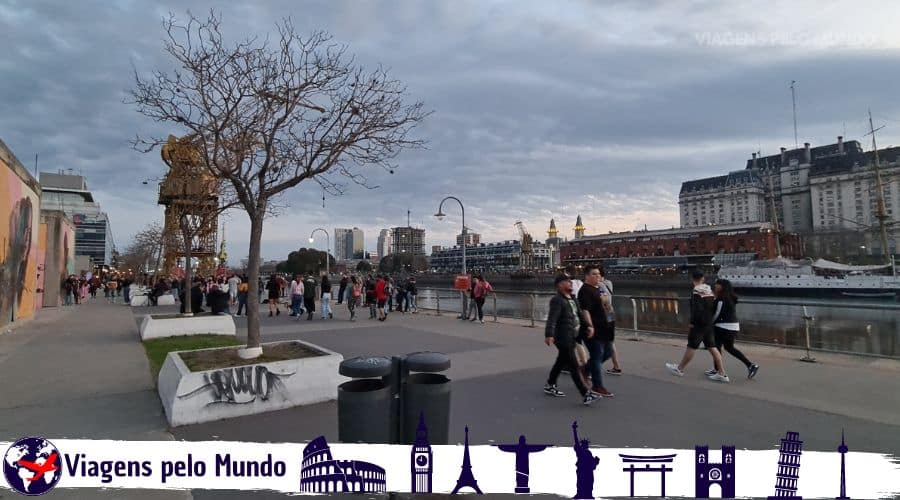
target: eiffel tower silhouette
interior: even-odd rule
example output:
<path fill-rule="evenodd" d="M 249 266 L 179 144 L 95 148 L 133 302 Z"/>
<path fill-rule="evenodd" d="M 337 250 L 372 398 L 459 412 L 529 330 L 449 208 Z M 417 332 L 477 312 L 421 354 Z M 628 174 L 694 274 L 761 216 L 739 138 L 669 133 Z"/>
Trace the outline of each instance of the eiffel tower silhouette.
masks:
<path fill-rule="evenodd" d="M 468 428 L 466 425 L 465 430 L 465 442 L 463 463 L 461 469 L 462 469 L 455 488 L 451 493 L 451 495 L 457 494 L 460 489 L 464 487 L 472 488 L 477 494 L 481 495 L 483 494 L 478 485 L 476 480 L 473 475 L 470 460 L 468 437 Z"/>

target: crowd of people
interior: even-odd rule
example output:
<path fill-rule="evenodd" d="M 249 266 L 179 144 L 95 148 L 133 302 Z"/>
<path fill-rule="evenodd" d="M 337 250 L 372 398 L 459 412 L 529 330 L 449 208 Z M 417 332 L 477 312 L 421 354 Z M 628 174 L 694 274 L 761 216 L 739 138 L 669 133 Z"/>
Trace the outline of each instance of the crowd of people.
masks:
<path fill-rule="evenodd" d="M 95 274 L 87 272 L 83 272 L 77 275 L 73 274 L 67 276 L 62 285 L 64 296 L 64 306 L 72 306 L 81 304 L 89 298 L 94 299 L 102 289 L 105 301 L 116 303 L 124 294 L 124 300 L 128 302 L 130 288 L 134 280 L 130 278 L 111 273 Z"/>
<path fill-rule="evenodd" d="M 564 371 L 568 372 L 585 405 L 589 405 L 601 399 L 615 397 L 604 384 L 602 375 L 619 375 L 623 374 L 615 344 L 615 315 L 612 298 L 613 286 L 600 266 L 589 265 L 584 268 L 584 281 L 577 280 L 565 273 L 555 278 L 556 293 L 551 300 L 545 330 L 545 344 L 557 348 L 557 355 L 543 390 L 548 396 L 565 397 L 557 384 L 559 377 Z M 680 377 L 702 344 L 711 355 L 713 367 L 704 373 L 714 382 L 729 383 L 730 379 L 725 370 L 723 351 L 730 353 L 744 364 L 750 379 L 756 376 L 759 366 L 748 359 L 734 344 L 740 327 L 736 313 L 737 297 L 729 280 L 718 279 L 712 289 L 706 282 L 702 272 L 696 270 L 692 275 L 692 287 L 687 348 L 680 363 L 666 363 L 666 367 L 672 374 Z M 612 366 L 603 371 L 603 365 L 611 360 Z"/>

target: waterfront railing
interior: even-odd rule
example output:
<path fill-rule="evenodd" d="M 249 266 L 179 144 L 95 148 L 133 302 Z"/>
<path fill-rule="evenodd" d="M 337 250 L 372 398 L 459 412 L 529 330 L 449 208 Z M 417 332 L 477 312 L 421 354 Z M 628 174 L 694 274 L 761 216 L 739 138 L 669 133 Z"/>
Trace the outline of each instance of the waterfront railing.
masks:
<path fill-rule="evenodd" d="M 741 341 L 805 349 L 804 361 L 815 361 L 812 352 L 818 350 L 854 354 L 900 357 L 900 331 L 897 327 L 900 308 L 900 304 L 893 303 L 841 302 L 810 298 L 794 298 L 772 299 L 756 297 L 742 297 L 738 304 L 738 314 L 742 321 Z M 641 334 L 686 335 L 689 318 L 689 297 L 648 295 L 614 295 L 618 330 L 626 330 L 629 340 L 641 340 Z M 553 293 L 545 291 L 496 290 L 486 298 L 483 311 L 486 321 L 498 322 L 502 318 L 524 320 L 527 326 L 534 327 L 546 320 L 546 307 Z M 468 309 L 469 297 L 464 298 L 461 291 L 450 288 L 423 287 L 417 297 L 418 308 L 434 311 L 436 315 L 462 315 L 460 309 L 465 300 Z M 883 323 L 883 339 L 873 334 L 873 326 L 863 319 L 876 313 L 894 318 Z M 831 315 L 837 308 L 858 319 L 851 320 L 835 319 Z M 851 323 L 838 332 L 833 325 Z M 815 316 L 817 312 L 828 317 L 821 320 Z"/>

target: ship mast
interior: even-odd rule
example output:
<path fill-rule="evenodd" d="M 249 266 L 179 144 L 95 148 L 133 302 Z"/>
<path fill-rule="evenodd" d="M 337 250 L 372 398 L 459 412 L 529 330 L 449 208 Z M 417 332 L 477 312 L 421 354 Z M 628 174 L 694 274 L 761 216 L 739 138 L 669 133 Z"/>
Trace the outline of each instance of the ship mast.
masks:
<path fill-rule="evenodd" d="M 781 237 L 774 197 L 775 199 L 774 189 L 772 181 L 772 174 L 769 170 L 768 156 L 766 162 L 767 179 L 769 196 L 769 207 L 771 211 L 770 219 L 773 225 L 775 236 L 776 252 L 777 258 L 782 258 Z"/>
<path fill-rule="evenodd" d="M 871 110 L 868 111 L 870 130 L 868 135 L 872 135 L 872 142 L 874 161 L 874 170 L 876 182 L 877 209 L 876 216 L 879 223 L 880 237 L 883 258 L 886 264 L 890 264 L 889 251 L 886 223 L 888 216 L 886 211 L 880 167 L 875 132 L 883 127 L 874 128 L 871 112 Z"/>

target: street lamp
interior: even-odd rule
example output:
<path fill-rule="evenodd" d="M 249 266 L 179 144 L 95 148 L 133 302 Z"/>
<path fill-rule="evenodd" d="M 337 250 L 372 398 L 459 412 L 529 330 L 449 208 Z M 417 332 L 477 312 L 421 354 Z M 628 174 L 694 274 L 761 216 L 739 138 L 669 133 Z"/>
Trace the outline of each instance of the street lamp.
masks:
<path fill-rule="evenodd" d="M 320 231 L 324 232 L 326 236 L 326 274 L 330 276 L 330 261 L 329 257 L 330 243 L 330 236 L 328 232 L 324 229 L 320 227 L 315 229 L 310 233 L 309 242 L 312 243 L 314 242 L 314 236 L 315 232 Z"/>
<path fill-rule="evenodd" d="M 438 220 L 442 220 L 447 215 L 442 212 L 443 203 L 449 199 L 456 201 L 459 205 L 461 209 L 462 223 L 462 246 L 461 250 L 462 264 L 462 274 L 467 276 L 466 259 L 466 252 L 467 240 L 466 235 L 467 231 L 465 223 L 465 212 L 463 204 L 459 199 L 453 196 L 448 196 L 440 201 L 438 212 L 434 215 Z M 466 296 L 464 292 L 461 295 L 462 310 L 459 318 L 464 319 L 466 315 Z"/>

